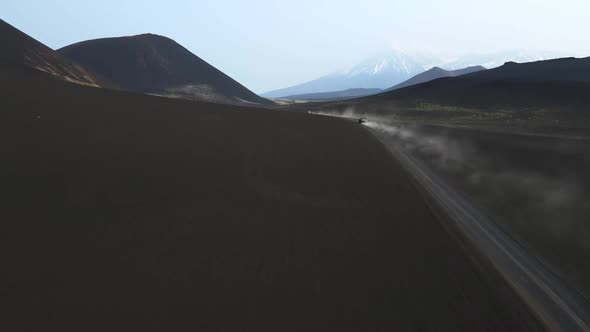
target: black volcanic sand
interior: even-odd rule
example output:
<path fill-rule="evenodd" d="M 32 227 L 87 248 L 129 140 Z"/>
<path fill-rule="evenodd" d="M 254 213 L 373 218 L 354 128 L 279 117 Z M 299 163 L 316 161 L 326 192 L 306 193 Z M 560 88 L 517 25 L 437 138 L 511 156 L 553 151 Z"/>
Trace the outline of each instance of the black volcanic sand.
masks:
<path fill-rule="evenodd" d="M 76 86 L 52 80 L 32 71 L 2 67 L 0 137 L 2 166 L 0 247 L 2 267 L 0 278 L 4 330 L 77 331 L 308 331 L 312 330 L 335 331 L 532 331 L 541 329 L 521 302 L 483 263 L 478 264 L 437 221 L 400 166 L 372 136 L 355 123 L 340 119 L 173 100 Z"/>

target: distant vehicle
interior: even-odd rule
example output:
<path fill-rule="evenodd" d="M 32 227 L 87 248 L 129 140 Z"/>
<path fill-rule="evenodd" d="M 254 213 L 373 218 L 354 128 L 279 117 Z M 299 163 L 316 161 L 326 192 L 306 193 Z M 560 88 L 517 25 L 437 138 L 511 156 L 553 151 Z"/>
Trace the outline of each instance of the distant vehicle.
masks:
<path fill-rule="evenodd" d="M 366 117 L 364 116 L 362 116 L 362 117 L 358 119 L 358 123 L 361 124 L 366 123 L 367 121 Z"/>

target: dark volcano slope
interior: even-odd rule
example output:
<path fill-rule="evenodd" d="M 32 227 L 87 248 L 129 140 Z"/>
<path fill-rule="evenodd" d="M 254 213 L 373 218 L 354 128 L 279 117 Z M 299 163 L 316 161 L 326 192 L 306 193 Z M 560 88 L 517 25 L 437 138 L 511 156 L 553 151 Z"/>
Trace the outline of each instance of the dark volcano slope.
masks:
<path fill-rule="evenodd" d="M 399 164 L 372 135 L 351 121 L 311 115 L 196 102 L 84 87 L 52 80 L 34 71 L 7 67 L 0 78 L 0 139 L 2 175 L 0 221 L 0 290 L 5 317 L 1 323 L 6 330 L 111 331 L 315 331 L 534 331 L 540 329 L 528 310 L 486 264 L 441 226 Z"/>
<path fill-rule="evenodd" d="M 511 80 L 534 81 L 559 81 L 582 82 L 590 82 L 590 57 L 585 58 L 565 58 L 523 63 L 509 62 L 502 66 L 492 70 L 484 71 L 472 74 L 468 77 L 484 80 Z"/>
<path fill-rule="evenodd" d="M 401 83 L 387 90 L 388 91 L 394 90 L 402 88 L 431 81 L 436 79 L 448 77 L 456 77 L 485 70 L 487 69 L 482 66 L 474 66 L 452 71 L 448 71 L 438 67 L 435 67 L 427 71 L 417 75 L 404 82 Z"/>
<path fill-rule="evenodd" d="M 92 86 L 104 86 L 105 84 L 94 75 L 84 68 L 74 62 L 64 58 L 53 50 L 0 19 L 0 62 L 12 66 L 24 66 L 45 72 L 56 78 L 80 84 Z"/>
<path fill-rule="evenodd" d="M 57 51 L 63 55 L 106 77 L 123 89 L 136 92 L 155 93 L 213 101 L 232 102 L 246 102 L 264 104 L 270 104 L 270 101 L 260 97 L 169 38 L 151 34 L 137 35 L 139 36 L 100 39 L 81 42 L 63 48 Z"/>
<path fill-rule="evenodd" d="M 519 64 L 515 63 L 508 63 L 496 69 L 487 70 L 452 78 L 444 78 L 348 102 L 367 107 L 368 110 L 387 112 L 395 108 L 411 108 L 423 103 L 428 103 L 437 105 L 467 107 L 482 110 L 506 110 L 539 109 L 586 111 L 590 102 L 590 58 L 577 59 L 573 58 L 560 59 Z"/>

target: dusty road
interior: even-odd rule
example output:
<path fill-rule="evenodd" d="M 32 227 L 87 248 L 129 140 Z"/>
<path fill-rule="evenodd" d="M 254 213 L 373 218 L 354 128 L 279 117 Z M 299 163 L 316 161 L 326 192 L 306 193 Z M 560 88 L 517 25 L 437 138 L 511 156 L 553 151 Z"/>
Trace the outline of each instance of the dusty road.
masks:
<path fill-rule="evenodd" d="M 412 174 L 418 185 L 429 198 L 434 210 L 438 209 L 446 222 L 449 231 L 456 232 L 466 239 L 470 246 L 495 268 L 551 331 L 590 331 L 590 306 L 585 298 L 546 268 L 540 261 L 530 254 L 521 246 L 440 177 L 435 174 L 425 163 L 416 158 L 404 147 L 404 143 L 399 138 L 399 133 L 391 136 L 391 131 L 399 131 L 399 128 L 389 128 L 384 124 L 369 121 L 366 125 L 404 166 L 406 170 Z"/>

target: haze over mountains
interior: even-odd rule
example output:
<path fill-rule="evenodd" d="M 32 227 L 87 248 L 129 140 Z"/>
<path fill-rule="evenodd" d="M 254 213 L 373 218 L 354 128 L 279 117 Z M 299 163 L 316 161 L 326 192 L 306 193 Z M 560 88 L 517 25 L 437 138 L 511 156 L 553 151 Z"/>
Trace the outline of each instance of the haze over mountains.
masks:
<path fill-rule="evenodd" d="M 399 50 L 393 50 L 378 54 L 347 70 L 327 75 L 314 80 L 287 88 L 275 90 L 262 94 L 262 96 L 272 98 L 306 94 L 340 91 L 354 88 L 379 89 L 386 90 L 434 67 L 438 67 L 451 71 L 476 66 L 482 66 L 486 68 L 494 68 L 500 66 L 509 61 L 526 62 L 548 59 L 555 55 L 545 52 L 541 53 L 520 51 L 501 52 L 486 54 L 470 54 L 463 56 L 445 58 L 433 55 L 421 53 L 412 53 Z"/>
<path fill-rule="evenodd" d="M 367 89 L 360 88 L 356 89 L 349 89 L 341 91 L 328 92 L 322 93 L 315 93 L 298 95 L 288 96 L 282 97 L 286 99 L 299 100 L 334 100 L 348 98 L 360 97 L 374 94 L 378 93 L 382 91 L 381 89 Z"/>
<path fill-rule="evenodd" d="M 395 86 L 384 91 L 389 91 L 405 87 L 428 82 L 439 78 L 450 77 L 456 77 L 487 69 L 481 66 L 473 66 L 465 68 L 451 71 L 447 71 L 439 67 L 435 67 L 419 74 Z M 348 99 L 367 96 L 383 92 L 384 90 L 375 88 L 376 89 L 371 89 L 349 89 L 341 91 L 328 92 L 297 95 L 282 97 L 286 99 L 298 100 L 323 101 Z"/>
<path fill-rule="evenodd" d="M 404 81 L 430 68 L 435 65 L 436 61 L 429 57 L 415 57 L 399 51 L 385 54 L 379 54 L 364 61 L 347 70 L 340 72 L 327 75 L 314 80 L 291 87 L 272 91 L 262 94 L 262 96 L 273 98 L 294 95 L 339 91 L 356 88 L 373 89 L 386 89 Z"/>
<path fill-rule="evenodd" d="M 81 42 L 63 48 L 57 51 L 64 56 L 75 61 L 107 78 L 123 89 L 132 91 L 218 102 L 251 103 L 270 104 L 268 100 L 260 97 L 169 38 L 152 34 L 144 34 L 139 36 L 100 39 Z"/>

